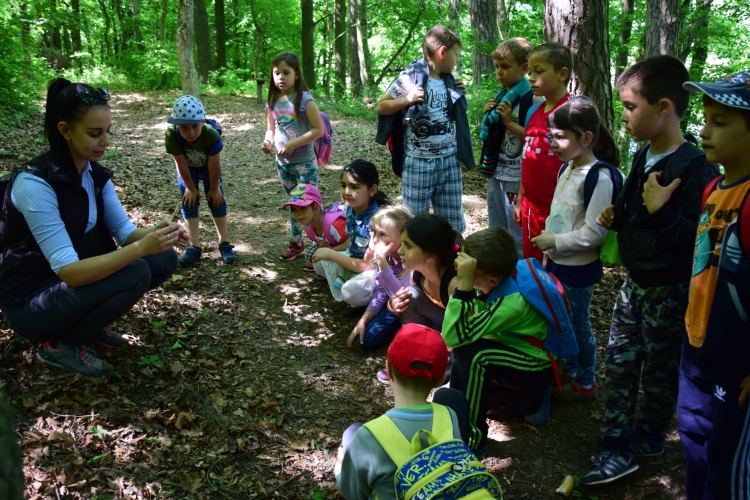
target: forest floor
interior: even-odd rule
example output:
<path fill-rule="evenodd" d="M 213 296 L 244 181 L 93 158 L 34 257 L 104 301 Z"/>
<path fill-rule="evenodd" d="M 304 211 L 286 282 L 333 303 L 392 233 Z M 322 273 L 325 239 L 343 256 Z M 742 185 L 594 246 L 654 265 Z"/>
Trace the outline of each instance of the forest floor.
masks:
<path fill-rule="evenodd" d="M 204 258 L 193 268 L 179 269 L 163 287 L 148 294 L 112 328 L 130 338 L 130 347 L 118 353 L 99 353 L 117 368 L 117 372 L 103 379 L 87 379 L 45 365 L 36 359 L 37 346 L 19 337 L 0 319 L 0 393 L 12 404 L 24 459 L 27 499 L 220 499 L 340 499 L 332 471 L 342 431 L 353 422 L 371 420 L 392 406 L 392 393 L 374 379 L 377 370 L 384 366 L 385 350 L 367 353 L 346 347 L 346 340 L 357 319 L 343 317 L 344 304 L 334 302 L 325 284 L 314 282 L 299 258 L 287 263 L 278 259 L 289 238 L 289 219 L 280 207 L 285 200 L 272 159 L 259 151 L 265 129 L 263 107 L 250 97 L 203 96 L 207 111 L 223 126 L 224 144 L 221 159 L 232 241 L 239 258 L 231 267 L 220 263 L 214 227 L 205 206 L 200 210 Z M 603 367 L 612 305 L 624 274 L 610 269 L 595 290 L 591 319 L 597 335 L 599 395 L 595 403 L 553 406 L 549 423 L 537 429 L 514 419 L 491 423 L 489 451 L 481 458 L 502 484 L 506 500 L 556 498 L 554 491 L 566 474 L 580 475 L 589 469 L 598 441 L 598 421 L 604 409 Z M 133 220 L 141 225 L 179 217 L 179 199 L 173 163 L 162 147 L 164 131 L 177 92 L 118 94 L 112 101 L 115 139 L 102 164 L 115 172 L 114 182 L 120 198 Z M 343 117 L 333 111 L 334 151 L 331 165 L 320 171 L 320 186 L 326 204 L 338 200 L 338 178 L 344 163 L 361 156 L 381 165 L 381 188 L 394 198 L 400 194 L 400 181 L 390 172 L 387 152 L 374 142 L 375 122 Z M 593 493 L 573 493 L 580 498 L 684 498 L 684 458 L 673 421 L 663 456 L 639 460 L 640 469 L 625 479 Z M 5 135 L 0 155 L 0 172 L 20 164 L 45 149 L 40 115 Z M 484 183 L 474 171 L 465 175 L 464 201 L 469 233 L 487 226 Z"/>

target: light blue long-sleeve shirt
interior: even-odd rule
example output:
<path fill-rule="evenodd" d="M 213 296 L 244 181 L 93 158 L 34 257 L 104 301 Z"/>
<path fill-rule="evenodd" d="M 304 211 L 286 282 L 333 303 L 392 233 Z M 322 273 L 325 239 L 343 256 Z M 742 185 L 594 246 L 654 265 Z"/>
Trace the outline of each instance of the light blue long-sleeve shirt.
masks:
<path fill-rule="evenodd" d="M 35 239 L 56 275 L 65 266 L 79 260 L 61 217 L 56 193 L 50 184 L 43 179 L 27 172 L 22 172 L 15 178 L 11 192 L 11 201 L 16 209 L 22 213 Z M 121 247 L 136 227 L 129 219 L 118 198 L 111 180 L 105 184 L 102 191 L 104 211 L 104 224 Z M 97 209 L 94 183 L 91 173 L 91 166 L 87 162 L 82 175 L 82 185 L 88 196 L 89 212 L 86 233 L 93 229 L 97 220 Z"/>

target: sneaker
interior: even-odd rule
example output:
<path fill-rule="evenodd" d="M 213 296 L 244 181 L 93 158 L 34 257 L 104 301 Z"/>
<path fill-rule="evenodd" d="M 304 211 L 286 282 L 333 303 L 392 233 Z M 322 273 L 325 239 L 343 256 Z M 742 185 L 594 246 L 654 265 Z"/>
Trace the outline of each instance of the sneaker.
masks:
<path fill-rule="evenodd" d="M 665 450 L 663 440 L 656 440 L 637 432 L 637 431 L 634 427 L 631 432 L 629 452 L 634 456 L 658 456 L 663 454 Z"/>
<path fill-rule="evenodd" d="M 552 391 L 552 399 L 556 402 L 561 402 L 565 403 L 572 402 L 589 402 L 596 399 L 597 389 L 597 384 L 595 383 L 588 389 L 582 387 L 578 381 L 574 379 L 570 383 L 563 385 L 563 391 L 556 390 Z"/>
<path fill-rule="evenodd" d="M 307 271 L 308 272 L 315 272 L 314 266 L 312 262 L 313 261 L 305 261 L 303 265 L 303 270 Z"/>
<path fill-rule="evenodd" d="M 100 377 L 111 371 L 111 366 L 97 357 L 94 350 L 84 345 L 76 347 L 64 347 L 59 344 L 57 348 L 52 347 L 49 341 L 44 343 L 38 352 L 38 359 L 43 362 L 57 367 L 64 368 L 87 377 Z"/>
<path fill-rule="evenodd" d="M 234 246 L 229 243 L 227 240 L 219 244 L 219 250 L 221 257 L 222 262 L 225 264 L 232 264 L 235 262 L 236 256 L 233 250 Z"/>
<path fill-rule="evenodd" d="M 386 369 L 382 369 L 377 372 L 377 381 L 386 386 L 390 385 L 390 382 Z"/>
<path fill-rule="evenodd" d="M 114 332 L 109 327 L 105 327 L 90 338 L 92 342 L 101 347 L 107 349 L 118 349 L 129 344 L 126 339 L 120 335 Z"/>
<path fill-rule="evenodd" d="M 287 261 L 292 260 L 302 253 L 304 252 L 304 244 L 290 240 L 289 246 L 282 252 L 280 256 L 281 260 Z"/>
<path fill-rule="evenodd" d="M 313 281 L 318 282 L 323 282 L 327 283 L 328 279 L 324 276 L 322 276 L 317 274 L 313 277 Z"/>
<path fill-rule="evenodd" d="M 541 404 L 538 410 L 534 413 L 524 415 L 524 419 L 529 425 L 536 426 L 540 426 L 546 424 L 550 415 L 550 402 L 551 388 L 547 386 L 544 390 Z"/>
<path fill-rule="evenodd" d="M 581 487 L 586 487 L 609 483 L 625 476 L 637 470 L 639 467 L 634 461 L 632 453 L 615 450 L 605 451 L 600 453 L 591 470 L 580 478 L 579 483 Z"/>
<path fill-rule="evenodd" d="M 354 307 L 348 304 L 342 313 L 344 317 L 354 317 L 358 318 L 362 316 L 367 309 L 367 306 L 358 307 Z"/>
<path fill-rule="evenodd" d="M 202 253 L 202 249 L 200 247 L 192 245 L 188 245 L 185 249 L 185 251 L 182 256 L 178 260 L 179 264 L 186 267 L 190 266 L 196 263 L 200 258 Z"/>

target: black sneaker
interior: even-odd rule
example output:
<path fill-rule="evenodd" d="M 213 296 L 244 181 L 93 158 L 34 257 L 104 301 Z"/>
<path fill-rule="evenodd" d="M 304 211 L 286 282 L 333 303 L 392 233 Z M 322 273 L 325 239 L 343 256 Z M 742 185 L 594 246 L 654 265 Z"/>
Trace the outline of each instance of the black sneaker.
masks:
<path fill-rule="evenodd" d="M 649 437 L 637 432 L 636 428 L 634 426 L 631 431 L 630 444 L 629 451 L 635 456 L 643 456 L 650 457 L 662 455 L 665 451 L 664 444 L 664 440 L 657 440 Z"/>
<path fill-rule="evenodd" d="M 188 245 L 185 249 L 185 251 L 182 256 L 179 257 L 178 261 L 181 266 L 187 267 L 192 265 L 196 263 L 200 258 L 202 254 L 202 248 L 192 245 Z"/>
<path fill-rule="evenodd" d="M 92 336 L 90 340 L 98 346 L 107 349 L 118 349 L 129 344 L 126 339 L 120 335 L 114 332 L 108 327 L 104 327 L 104 328 Z"/>
<path fill-rule="evenodd" d="M 98 358 L 94 350 L 84 345 L 76 347 L 63 347 L 58 344 L 58 348 L 53 348 L 49 342 L 45 342 L 38 352 L 38 359 L 53 366 L 64 368 L 87 377 L 100 377 L 105 375 L 113 369 L 109 364 Z"/>
<path fill-rule="evenodd" d="M 580 478 L 579 484 L 582 487 L 594 486 L 608 483 L 619 479 L 637 470 L 640 467 L 635 463 L 634 458 L 632 453 L 615 450 L 605 451 L 600 453 L 591 470 Z"/>

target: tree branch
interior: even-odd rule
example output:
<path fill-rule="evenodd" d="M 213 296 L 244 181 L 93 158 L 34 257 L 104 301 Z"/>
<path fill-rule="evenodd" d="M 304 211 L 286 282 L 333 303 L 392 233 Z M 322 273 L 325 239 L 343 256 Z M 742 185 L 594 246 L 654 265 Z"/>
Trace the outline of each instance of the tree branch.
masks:
<path fill-rule="evenodd" d="M 390 66 L 400 54 L 409 42 L 414 32 L 425 9 L 425 5 L 424 0 L 420 1 L 420 8 L 415 19 L 410 26 L 404 41 L 394 54 L 391 57 L 383 68 L 379 76 L 374 85 L 377 89 L 380 85 L 380 84 L 389 70 Z"/>

